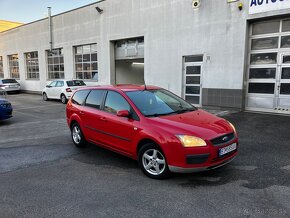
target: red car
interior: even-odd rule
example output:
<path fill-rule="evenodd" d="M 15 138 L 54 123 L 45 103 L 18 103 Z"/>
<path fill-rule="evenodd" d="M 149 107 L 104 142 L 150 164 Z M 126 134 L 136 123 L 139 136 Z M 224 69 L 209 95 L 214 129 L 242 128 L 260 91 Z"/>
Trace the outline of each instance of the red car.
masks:
<path fill-rule="evenodd" d="M 114 86 L 108 86 L 88 87 L 77 90 L 69 101 L 66 108 L 67 116 L 67 122 L 71 130 L 72 140 L 77 147 L 83 147 L 88 141 L 137 160 L 143 172 L 148 176 L 152 178 L 161 179 L 166 177 L 172 172 L 193 172 L 213 169 L 224 165 L 230 162 L 236 156 L 238 147 L 238 138 L 234 126 L 229 122 L 224 119 L 215 116 L 193 106 L 174 94 L 164 89 L 153 86 L 123 85 L 118 85 Z"/>

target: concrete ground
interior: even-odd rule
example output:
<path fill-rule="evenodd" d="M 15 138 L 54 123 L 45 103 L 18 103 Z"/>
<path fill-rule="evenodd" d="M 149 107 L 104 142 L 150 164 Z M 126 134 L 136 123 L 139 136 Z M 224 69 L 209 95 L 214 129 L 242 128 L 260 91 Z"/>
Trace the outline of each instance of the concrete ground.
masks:
<path fill-rule="evenodd" d="M 8 95 L 14 106 L 14 118 L 0 123 L 0 217 L 25 217 L 29 218 L 38 217 L 171 217 L 290 217 L 290 117 L 273 115 L 248 113 L 234 113 L 225 115 L 236 127 L 240 137 L 240 148 L 238 156 L 232 163 L 219 169 L 207 172 L 192 174 L 175 174 L 169 179 L 160 181 L 147 178 L 138 167 L 135 161 L 90 144 L 86 149 L 82 150 L 75 148 L 70 138 L 70 134 L 65 121 L 65 106 L 57 101 L 43 102 L 38 95 L 22 94 L 18 95 Z"/>

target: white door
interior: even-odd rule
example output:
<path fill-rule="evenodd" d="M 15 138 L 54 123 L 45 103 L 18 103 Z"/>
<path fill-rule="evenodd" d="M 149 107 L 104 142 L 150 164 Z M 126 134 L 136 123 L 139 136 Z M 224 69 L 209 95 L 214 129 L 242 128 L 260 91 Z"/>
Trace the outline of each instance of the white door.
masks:
<path fill-rule="evenodd" d="M 278 70 L 277 86 L 276 91 L 276 106 L 275 110 L 278 110 L 278 112 L 290 112 L 290 53 L 282 53 L 280 57 L 280 64 Z"/>
<path fill-rule="evenodd" d="M 60 99 L 61 93 L 62 95 L 62 90 L 64 86 L 64 81 L 58 81 L 56 85 L 53 89 L 53 98 L 58 99 Z"/>
<path fill-rule="evenodd" d="M 202 66 L 203 56 L 188 56 L 184 57 L 184 69 L 183 76 L 184 80 L 183 85 L 183 93 L 185 100 L 191 103 L 196 106 L 201 106 L 202 88 Z"/>
<path fill-rule="evenodd" d="M 53 91 L 56 85 L 57 81 L 54 81 L 50 83 L 46 88 L 46 93 L 48 98 L 53 98 L 54 91 Z"/>

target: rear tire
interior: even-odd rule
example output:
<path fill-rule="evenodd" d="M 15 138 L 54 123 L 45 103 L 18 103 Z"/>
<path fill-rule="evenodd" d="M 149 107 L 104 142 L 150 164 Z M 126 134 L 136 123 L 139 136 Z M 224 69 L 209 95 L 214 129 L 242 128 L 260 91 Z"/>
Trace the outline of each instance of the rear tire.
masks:
<path fill-rule="evenodd" d="M 67 99 L 65 95 L 63 94 L 61 94 L 60 98 L 62 103 L 65 104 L 67 103 Z"/>
<path fill-rule="evenodd" d="M 80 127 L 78 123 L 74 123 L 71 128 L 71 136 L 74 143 L 76 147 L 81 148 L 85 147 L 86 145 L 86 141 Z"/>
<path fill-rule="evenodd" d="M 164 179 L 169 177 L 170 173 L 165 156 L 160 148 L 156 144 L 152 143 L 148 143 L 141 147 L 141 148 L 138 153 L 138 163 L 144 174 L 151 178 L 156 179 Z"/>
<path fill-rule="evenodd" d="M 44 92 L 42 96 L 44 101 L 48 101 L 49 100 L 46 93 Z"/>

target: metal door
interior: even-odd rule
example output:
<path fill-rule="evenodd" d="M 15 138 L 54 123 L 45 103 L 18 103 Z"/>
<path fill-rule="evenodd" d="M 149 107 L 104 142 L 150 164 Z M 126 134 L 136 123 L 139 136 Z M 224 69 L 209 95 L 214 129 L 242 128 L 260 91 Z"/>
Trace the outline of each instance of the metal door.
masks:
<path fill-rule="evenodd" d="M 276 106 L 275 110 L 279 112 L 290 112 L 290 53 L 282 53 L 280 56 L 280 63 L 278 66 L 277 84 L 276 89 Z"/>
<path fill-rule="evenodd" d="M 197 106 L 201 106 L 202 88 L 202 56 L 195 56 L 193 57 L 189 56 L 184 58 L 184 74 L 183 72 L 184 77 L 183 88 L 183 95 L 185 99 L 186 100 L 191 103 Z"/>

